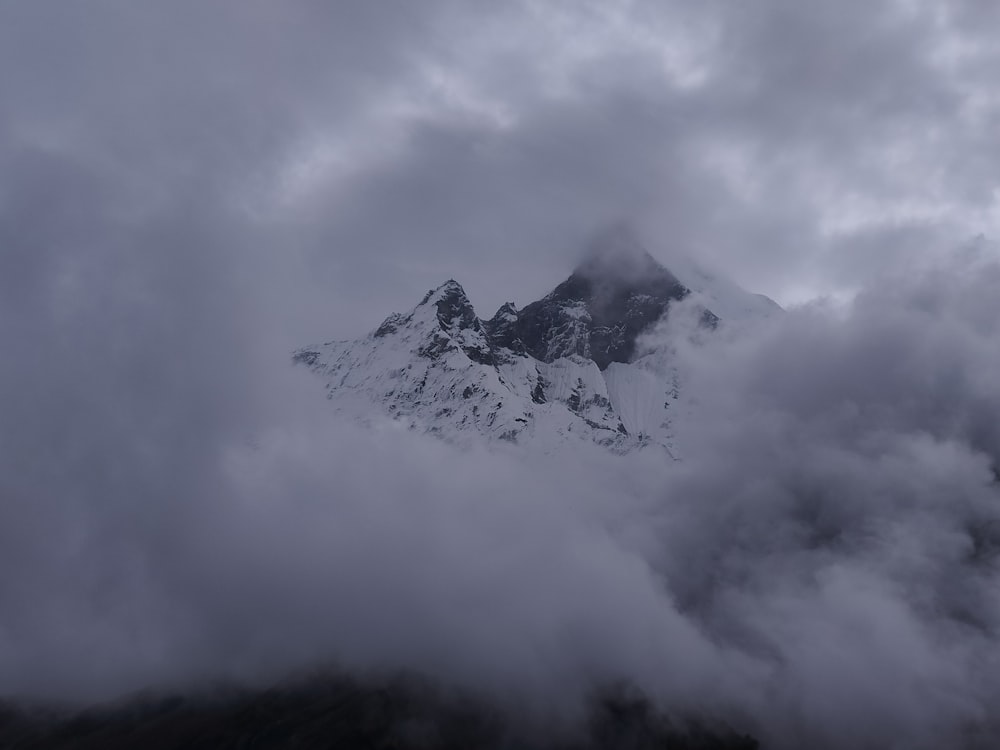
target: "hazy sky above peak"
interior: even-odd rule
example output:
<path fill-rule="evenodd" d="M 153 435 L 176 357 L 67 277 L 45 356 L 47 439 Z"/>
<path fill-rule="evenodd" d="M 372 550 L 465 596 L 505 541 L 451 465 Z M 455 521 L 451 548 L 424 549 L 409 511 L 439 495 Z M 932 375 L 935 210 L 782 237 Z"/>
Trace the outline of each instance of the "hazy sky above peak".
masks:
<path fill-rule="evenodd" d="M 871 276 L 951 249 L 978 235 L 996 236 L 999 220 L 996 75 L 1000 70 L 1000 14 L 983 1 L 705 2 L 453 2 L 177 2 L 142 4 L 105 0 L 69 4 L 42 0 L 0 6 L 0 240 L 7 283 L 39 270 L 38 253 L 84 265 L 89 249 L 122 248 L 136 265 L 177 264 L 176 243 L 249 289 L 287 340 L 360 333 L 448 277 L 458 278 L 486 317 L 505 299 L 527 303 L 565 277 L 593 230 L 615 220 L 632 223 L 653 252 L 685 252 L 787 305 L 823 294 L 847 295 Z"/>

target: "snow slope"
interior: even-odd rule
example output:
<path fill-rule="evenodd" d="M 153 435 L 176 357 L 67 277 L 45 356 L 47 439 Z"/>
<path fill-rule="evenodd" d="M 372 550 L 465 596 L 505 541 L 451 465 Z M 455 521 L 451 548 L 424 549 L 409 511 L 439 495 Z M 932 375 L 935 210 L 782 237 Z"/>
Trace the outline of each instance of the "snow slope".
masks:
<path fill-rule="evenodd" d="M 573 440 L 590 440 L 616 450 L 629 450 L 637 442 L 626 431 L 611 406 L 603 376 L 594 361 L 575 355 L 544 362 L 504 349 L 493 349 L 461 286 L 451 280 L 431 293 L 407 315 L 394 315 L 365 338 L 351 342 L 333 342 L 300 350 L 293 356 L 326 380 L 327 396 L 337 410 L 371 424 L 387 416 L 409 427 L 460 442 L 478 434 L 491 439 L 554 446 Z"/>
<path fill-rule="evenodd" d="M 646 253 L 630 233 L 611 234 L 554 292 L 520 310 L 508 302 L 489 321 L 480 320 L 462 287 L 452 279 L 429 293 L 408 313 L 391 315 L 367 337 L 303 348 L 293 358 L 325 379 L 327 396 L 336 411 L 369 424 L 389 422 L 459 443 L 483 439 L 527 445 L 544 453 L 579 440 L 593 442 L 619 453 L 647 447 L 676 456 L 673 415 L 682 405 L 683 385 L 668 343 L 654 351 L 640 350 L 641 337 L 668 314 L 671 305 L 689 298 L 700 304 L 700 326 L 713 330 L 719 322 L 763 320 L 781 309 L 769 300 L 748 293 L 723 278 L 704 273 L 693 263 L 681 264 L 680 276 L 666 269 Z"/>

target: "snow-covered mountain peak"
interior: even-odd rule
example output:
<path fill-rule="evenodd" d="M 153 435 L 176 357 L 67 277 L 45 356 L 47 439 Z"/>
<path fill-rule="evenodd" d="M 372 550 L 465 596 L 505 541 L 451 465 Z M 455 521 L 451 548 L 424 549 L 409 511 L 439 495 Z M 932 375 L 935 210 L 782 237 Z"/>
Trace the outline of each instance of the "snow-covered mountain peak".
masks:
<path fill-rule="evenodd" d="M 334 342 L 298 350 L 293 358 L 327 380 L 327 395 L 338 411 L 368 422 L 378 422 L 381 416 L 453 441 L 464 441 L 474 434 L 511 442 L 535 441 L 549 449 L 568 441 L 587 440 L 624 451 L 639 444 L 645 438 L 629 435 L 614 410 L 601 372 L 593 361 L 576 355 L 540 363 L 524 352 L 516 337 L 517 308 L 506 304 L 488 325 L 479 320 L 460 285 L 451 281 L 430 292 L 409 314 L 393 314 L 375 331 L 358 341 Z M 511 340 L 501 340 L 504 324 L 510 328 Z"/>
<path fill-rule="evenodd" d="M 484 364 L 493 364 L 493 352 L 484 327 L 462 287 L 457 281 L 450 280 L 435 289 L 430 290 L 413 310 L 408 314 L 393 313 L 368 337 L 373 340 L 394 338 L 414 343 L 413 352 L 420 357 L 435 359 L 455 350 L 460 350 L 472 361 Z"/>
<path fill-rule="evenodd" d="M 672 273 L 654 259 L 641 245 L 630 230 L 616 227 L 594 240 L 583 260 L 569 277 L 544 298 L 528 305 L 518 314 L 517 333 L 529 354 L 539 360 L 548 361 L 573 354 L 592 359 L 602 371 L 613 362 L 627 363 L 634 355 L 636 338 L 665 314 L 671 303 L 685 298 L 690 292 Z"/>
<path fill-rule="evenodd" d="M 441 327 L 446 330 L 479 327 L 479 322 L 472 304 L 461 285 L 456 281 L 452 279 L 427 293 L 414 310 L 414 316 L 427 309 L 432 309 Z"/>
<path fill-rule="evenodd" d="M 500 307 L 492 320 L 498 322 L 504 322 L 511 323 L 517 321 L 518 311 L 516 305 L 512 302 L 506 302 Z"/>
<path fill-rule="evenodd" d="M 437 287 L 428 291 L 417 307 L 430 304 L 436 305 L 440 301 L 444 299 L 450 299 L 459 301 L 465 303 L 469 303 L 468 298 L 463 288 L 460 283 L 453 279 L 450 279 Z"/>
<path fill-rule="evenodd" d="M 682 382 L 669 346 L 658 352 L 638 351 L 637 342 L 681 300 L 688 298 L 693 291 L 643 249 L 633 235 L 619 231 L 601 239 L 569 277 L 543 298 L 522 308 L 506 302 L 489 321 L 480 319 L 461 285 L 453 279 L 428 292 L 410 312 L 392 314 L 371 334 L 355 341 L 333 342 L 300 350 L 293 358 L 326 379 L 327 395 L 338 411 L 371 423 L 386 419 L 462 443 L 475 436 L 523 444 L 547 451 L 576 440 L 592 441 L 620 452 L 650 445 L 674 455 L 674 412 L 681 407 Z M 713 312 L 704 307 L 700 322 L 711 329 L 719 320 Z M 733 285 L 723 300 L 754 298 Z"/>

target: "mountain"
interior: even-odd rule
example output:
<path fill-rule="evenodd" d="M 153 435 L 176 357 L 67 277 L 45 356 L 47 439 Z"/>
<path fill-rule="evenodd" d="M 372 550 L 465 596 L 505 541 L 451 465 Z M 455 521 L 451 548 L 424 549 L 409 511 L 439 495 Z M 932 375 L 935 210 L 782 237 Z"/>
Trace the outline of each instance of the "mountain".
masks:
<path fill-rule="evenodd" d="M 592 360 L 603 371 L 613 362 L 627 363 L 634 357 L 637 337 L 661 318 L 671 303 L 685 298 L 691 291 L 648 254 L 629 234 L 618 231 L 600 238 L 574 273 L 543 299 L 528 305 L 510 321 L 511 305 L 505 306 L 498 315 L 506 316 L 503 325 L 494 326 L 495 317 L 486 327 L 498 344 L 510 348 L 519 346 L 531 357 L 544 362 L 551 362 L 561 357 L 576 355 Z M 714 314 L 706 310 L 704 314 L 705 325 L 714 326 L 718 320 Z"/>
<path fill-rule="evenodd" d="M 0 703 L 0 747 L 22 750 L 153 750 L 243 748 L 262 750 L 307 750 L 317 748 L 394 748 L 398 750 L 462 749 L 493 750 L 516 747 L 525 750 L 596 750 L 603 748 L 698 750 L 757 750 L 759 743 L 753 738 L 712 717 L 667 715 L 637 690 L 611 684 L 595 692 L 584 707 L 580 731 L 567 731 L 567 726 L 544 727 L 493 705 L 481 696 L 412 675 L 375 678 L 317 672 L 307 679 L 290 680 L 257 691 L 219 685 L 216 690 L 175 694 L 144 693 L 113 703 L 76 710 Z"/>
<path fill-rule="evenodd" d="M 481 436 L 550 450 L 569 441 L 586 439 L 620 453 L 652 445 L 674 455 L 673 415 L 681 399 L 680 375 L 668 348 L 642 349 L 642 339 L 677 303 L 692 296 L 720 301 L 746 318 L 767 317 L 777 306 L 703 272 L 695 278 L 701 288 L 696 292 L 649 255 L 630 232 L 618 229 L 597 238 L 573 273 L 545 297 L 520 309 L 508 302 L 489 320 L 480 319 L 461 285 L 453 279 L 430 291 L 411 312 L 391 314 L 375 331 L 357 341 L 336 341 L 300 349 L 292 357 L 325 379 L 328 398 L 339 412 L 371 424 L 387 420 L 458 442 Z M 698 324 L 713 330 L 722 320 L 712 309 L 699 305 Z"/>

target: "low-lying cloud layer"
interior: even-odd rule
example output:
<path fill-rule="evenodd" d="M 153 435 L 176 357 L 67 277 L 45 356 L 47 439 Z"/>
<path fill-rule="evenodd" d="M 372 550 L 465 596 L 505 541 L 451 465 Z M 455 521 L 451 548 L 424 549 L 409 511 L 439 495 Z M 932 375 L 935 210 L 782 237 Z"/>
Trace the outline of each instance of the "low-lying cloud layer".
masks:
<path fill-rule="evenodd" d="M 791 310 L 760 331 L 730 336 L 725 328 L 696 344 L 669 330 L 696 404 L 682 429 L 684 461 L 666 467 L 656 455 L 621 458 L 594 453 L 544 457 L 460 449 L 392 429 L 370 432 L 333 420 L 313 382 L 297 370 L 203 352 L 180 365 L 154 356 L 122 380 L 101 381 L 117 346 L 145 346 L 132 339 L 87 348 L 43 330 L 38 340 L 52 364 L 12 361 L 19 380 L 5 383 L 3 468 L 0 693 L 93 700 L 152 685 L 176 687 L 225 678 L 261 683 L 329 662 L 355 670 L 412 669 L 544 712 L 571 713 L 593 687 L 630 680 L 667 709 L 724 717 L 776 746 L 988 746 L 997 736 L 1000 531 L 998 339 L 1000 266 L 958 256 L 931 273 L 882 279 L 846 309 L 817 305 Z"/>

